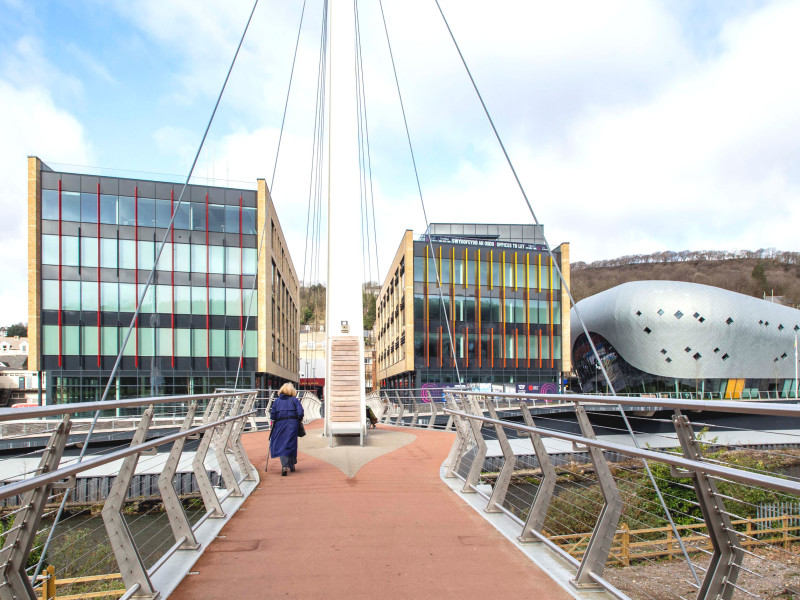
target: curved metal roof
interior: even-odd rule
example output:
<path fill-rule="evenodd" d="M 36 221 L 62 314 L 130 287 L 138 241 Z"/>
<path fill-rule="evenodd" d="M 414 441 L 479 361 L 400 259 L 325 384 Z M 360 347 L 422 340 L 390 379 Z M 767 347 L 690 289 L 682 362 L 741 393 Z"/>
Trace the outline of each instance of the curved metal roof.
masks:
<path fill-rule="evenodd" d="M 605 337 L 629 364 L 645 372 L 671 378 L 793 378 L 795 374 L 795 336 L 800 330 L 800 310 L 711 286 L 693 283 L 669 281 L 638 281 L 623 284 L 580 301 L 571 312 L 571 332 L 573 345 L 583 331 L 575 312 L 577 308 L 589 331 Z"/>

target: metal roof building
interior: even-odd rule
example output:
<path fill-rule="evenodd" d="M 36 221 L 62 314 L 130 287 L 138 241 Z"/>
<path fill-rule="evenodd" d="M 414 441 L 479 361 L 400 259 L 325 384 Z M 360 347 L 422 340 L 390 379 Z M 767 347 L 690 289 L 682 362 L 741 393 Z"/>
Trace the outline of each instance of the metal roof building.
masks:
<path fill-rule="evenodd" d="M 800 329 L 800 311 L 771 302 L 707 285 L 672 281 L 637 281 L 623 284 L 578 302 L 577 309 L 590 333 L 616 390 L 642 392 L 692 390 L 717 393 L 725 397 L 750 397 L 767 391 L 780 396 L 794 395 L 796 335 Z M 571 314 L 573 359 L 584 390 L 602 389 L 604 384 L 574 308 Z"/>

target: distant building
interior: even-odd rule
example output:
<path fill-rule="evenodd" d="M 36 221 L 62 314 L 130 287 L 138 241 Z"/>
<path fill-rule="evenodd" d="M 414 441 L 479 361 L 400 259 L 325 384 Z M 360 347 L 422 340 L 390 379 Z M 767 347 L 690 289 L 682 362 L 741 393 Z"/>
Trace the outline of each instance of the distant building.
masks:
<path fill-rule="evenodd" d="M 111 397 L 201 393 L 232 385 L 239 370 L 239 386 L 275 387 L 286 381 L 298 382 L 299 283 L 279 221 L 263 180 L 258 180 L 256 190 L 189 185 L 179 206 L 182 184 L 54 171 L 35 157 L 30 157 L 28 174 L 29 284 L 29 370 L 47 374 L 47 403 L 98 401 L 121 347 L 125 348 Z M 173 215 L 175 222 L 126 346 L 124 338 Z M 259 234 L 266 223 L 263 254 L 257 261 Z M 251 292 L 256 278 L 255 299 Z"/>
<path fill-rule="evenodd" d="M 28 338 L 17 336 L 8 337 L 4 336 L 0 336 L 0 357 L 10 355 L 23 355 L 27 356 L 28 352 Z"/>
<path fill-rule="evenodd" d="M 800 328 L 800 310 L 707 285 L 670 281 L 638 281 L 623 284 L 580 301 L 576 306 L 589 332 L 617 392 L 709 392 L 727 398 L 758 397 L 759 393 L 782 397 L 795 396 L 795 341 Z M 574 309 L 572 316 L 573 362 L 584 391 L 605 391 L 605 382 Z"/>
<path fill-rule="evenodd" d="M 412 231 L 406 231 L 378 297 L 375 326 L 377 375 L 381 388 L 415 388 L 458 384 L 456 364 L 463 384 L 512 385 L 531 391 L 559 391 L 564 376 L 571 370 L 569 348 L 569 299 L 547 250 L 541 226 L 484 224 L 431 224 L 428 231 L 415 240 Z M 553 250 L 555 260 L 568 283 L 569 277 L 569 245 L 565 243 Z"/>

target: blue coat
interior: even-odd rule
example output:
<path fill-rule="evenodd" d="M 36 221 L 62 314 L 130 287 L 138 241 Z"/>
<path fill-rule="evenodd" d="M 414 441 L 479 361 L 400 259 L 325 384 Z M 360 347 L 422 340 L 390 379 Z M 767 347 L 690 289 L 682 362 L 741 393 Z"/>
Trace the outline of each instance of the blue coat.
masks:
<path fill-rule="evenodd" d="M 297 398 L 284 395 L 280 395 L 273 403 L 270 410 L 270 419 L 273 423 L 270 439 L 270 453 L 272 457 L 285 456 L 296 456 L 298 447 L 297 436 L 299 424 L 304 415 L 304 410 Z"/>

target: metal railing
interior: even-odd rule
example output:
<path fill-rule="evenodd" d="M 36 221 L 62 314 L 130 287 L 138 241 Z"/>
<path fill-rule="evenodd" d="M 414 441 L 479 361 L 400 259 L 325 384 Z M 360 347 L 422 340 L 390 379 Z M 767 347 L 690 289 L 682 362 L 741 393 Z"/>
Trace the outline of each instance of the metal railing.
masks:
<path fill-rule="evenodd" d="M 44 519 L 56 511 L 45 512 L 76 485 L 77 476 L 93 469 L 110 468 L 113 482 L 102 506 L 102 525 L 93 524 L 88 534 L 98 536 L 100 529 L 104 532 L 129 597 L 154 598 L 160 594 L 151 578 L 180 550 L 198 553 L 203 526 L 226 516 L 223 504 L 228 498 L 243 498 L 243 487 L 252 490 L 260 479 L 243 448 L 241 437 L 249 417 L 253 416 L 257 392 L 252 389 L 209 394 L 135 399 L 0 410 L 0 423 L 24 420 L 57 418 L 45 447 L 23 455 L 26 460 L 38 459 L 38 466 L 8 476 L 0 489 L 0 499 L 22 498 L 17 507 L 5 515 L 14 519 L 1 534 L 4 539 L 0 552 L 0 600 L 33 599 L 43 580 L 34 580 L 32 574 L 40 563 L 52 556 L 35 558 L 42 550 L 41 536 L 50 529 Z M 149 469 L 159 469 L 158 488 L 168 522 L 160 531 L 145 533 L 144 539 L 167 538 L 174 543 L 157 557 L 151 549 L 144 555 L 142 541 L 132 533 L 132 519 L 123 514 L 134 475 L 144 462 Z M 131 441 L 116 445 L 106 438 L 105 447 L 77 462 L 64 454 L 66 449 L 86 443 L 70 436 L 74 415 L 92 410 L 141 410 Z M 204 512 L 191 523 L 173 484 L 179 467 L 188 464 L 196 482 Z M 156 407 L 167 406 L 182 419 L 177 432 L 152 432 Z M 217 489 L 212 483 L 206 463 L 207 455 L 213 447 L 213 460 L 223 489 Z M 55 537 L 69 540 L 74 530 L 62 521 Z M 160 447 L 170 445 L 168 456 L 157 454 Z M 186 450 L 189 440 L 194 447 L 193 453 Z"/>
<path fill-rule="evenodd" d="M 457 434 L 445 465 L 446 477 L 463 480 L 462 493 L 484 496 L 486 512 L 504 513 L 518 526 L 520 543 L 540 543 L 574 566 L 572 582 L 576 588 L 601 587 L 621 598 L 687 598 L 691 589 L 697 599 L 761 597 L 775 584 L 765 573 L 777 572 L 789 579 L 797 559 L 792 544 L 800 540 L 792 517 L 770 512 L 772 525 L 758 509 L 765 502 L 794 509 L 800 492 L 800 415 L 797 404 L 728 401 L 690 401 L 666 399 L 533 394 L 523 395 L 446 390 L 447 405 L 442 412 L 451 417 Z M 656 561 L 659 556 L 682 557 L 686 568 L 664 589 L 657 592 L 655 572 L 675 562 Z M 627 410 L 647 409 L 646 414 L 626 413 L 637 425 L 629 430 L 609 421 L 613 413 L 592 411 L 597 406 L 612 406 Z M 566 401 L 573 403 L 571 427 L 564 427 L 564 414 L 535 413 L 532 407 Z M 499 419 L 498 405 L 507 407 L 512 400 L 524 422 Z M 784 429 L 758 429 L 760 419 L 783 421 Z M 740 441 L 719 440 L 732 429 Z M 654 447 L 642 447 L 642 439 L 651 441 L 662 438 Z M 408 424 L 399 408 L 394 423 Z M 747 422 L 731 421 L 731 415 L 747 415 Z M 647 464 L 653 472 L 652 481 L 643 475 Z M 535 461 L 520 462 L 521 455 L 534 455 Z M 791 584 L 782 583 L 788 592 L 799 593 Z M 796 428 L 785 428 L 788 419 L 795 419 Z M 636 575 L 626 575 L 626 568 L 637 568 Z M 776 463 L 788 467 L 781 472 L 774 471 Z M 487 460 L 489 451 L 500 455 Z M 659 504 L 656 492 L 666 501 Z"/>

